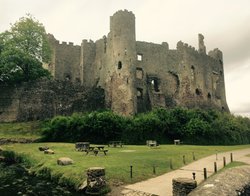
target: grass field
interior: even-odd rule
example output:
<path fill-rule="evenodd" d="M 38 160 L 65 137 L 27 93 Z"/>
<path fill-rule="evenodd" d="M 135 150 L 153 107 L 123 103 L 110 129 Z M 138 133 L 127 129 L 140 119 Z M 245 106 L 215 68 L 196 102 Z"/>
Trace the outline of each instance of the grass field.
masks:
<path fill-rule="evenodd" d="M 174 169 L 176 169 L 183 166 L 183 155 L 185 155 L 186 163 L 193 162 L 193 152 L 196 159 L 198 159 L 219 152 L 235 150 L 250 147 L 250 145 L 234 146 L 202 146 L 180 145 L 162 145 L 158 148 L 150 148 L 146 146 L 126 146 L 122 148 L 111 148 L 105 147 L 109 150 L 106 157 L 102 154 L 95 156 L 93 154 L 87 155 L 84 153 L 75 151 L 74 144 L 66 143 L 35 143 L 31 144 L 15 144 L 3 146 L 4 150 L 12 150 L 21 154 L 28 155 L 33 162 L 34 167 L 31 169 L 37 174 L 50 172 L 52 178 L 57 178 L 59 183 L 73 185 L 77 186 L 86 179 L 86 169 L 90 167 L 105 167 L 107 179 L 111 182 L 121 181 L 125 183 L 131 183 L 147 179 L 170 171 L 169 162 L 171 158 Z M 67 166 L 58 166 L 56 162 L 58 157 L 68 157 L 74 160 L 74 164 Z M 54 155 L 48 155 L 38 150 L 38 146 L 47 146 L 56 152 Z M 130 178 L 130 166 L 133 165 L 133 179 Z M 156 169 L 156 174 L 153 174 L 153 165 Z"/>
<path fill-rule="evenodd" d="M 40 122 L 26 122 L 22 123 L 0 123 L 0 138 L 18 138 L 37 139 L 41 136 L 41 133 Z"/>

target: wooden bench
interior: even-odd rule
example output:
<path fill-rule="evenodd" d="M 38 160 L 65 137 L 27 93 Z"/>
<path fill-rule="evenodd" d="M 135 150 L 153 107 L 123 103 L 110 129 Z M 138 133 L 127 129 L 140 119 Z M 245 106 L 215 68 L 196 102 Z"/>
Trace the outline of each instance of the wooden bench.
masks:
<path fill-rule="evenodd" d="M 147 146 L 152 147 L 157 147 L 160 145 L 156 142 L 158 141 L 152 140 L 147 140 L 146 142 Z"/>
<path fill-rule="evenodd" d="M 120 141 L 110 141 L 108 145 L 108 147 L 119 147 L 117 146 L 122 147 L 123 147 L 123 143 Z"/>
<path fill-rule="evenodd" d="M 181 139 L 176 139 L 175 141 L 174 139 L 174 144 L 177 145 L 183 144 L 184 143 L 179 140 Z"/>

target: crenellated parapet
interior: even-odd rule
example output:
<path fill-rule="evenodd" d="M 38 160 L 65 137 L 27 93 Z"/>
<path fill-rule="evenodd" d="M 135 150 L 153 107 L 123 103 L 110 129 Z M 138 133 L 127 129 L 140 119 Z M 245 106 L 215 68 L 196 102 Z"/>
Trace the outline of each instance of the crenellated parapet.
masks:
<path fill-rule="evenodd" d="M 198 51 L 195 49 L 196 48 L 192 46 L 187 44 L 188 43 L 185 43 L 181 41 L 180 40 L 177 44 L 177 47 L 176 47 L 178 51 L 184 51 L 192 53 L 198 54 Z"/>
<path fill-rule="evenodd" d="M 157 106 L 164 107 L 172 107 L 177 105 L 187 107 L 215 108 L 228 111 L 225 94 L 223 62 L 223 53 L 217 48 L 207 53 L 203 35 L 198 33 L 198 49 L 180 40 L 177 44 L 176 49 L 169 49 L 169 45 L 166 41 L 160 44 L 136 40 L 136 35 L 135 16 L 131 11 L 125 10 L 119 10 L 110 17 L 110 32 L 95 42 L 91 40 L 83 39 L 80 46 L 70 42 L 58 42 L 51 33 L 48 36 L 53 48 L 54 75 L 56 79 L 69 80 L 74 82 L 79 80 L 85 87 L 101 86 L 105 91 L 105 98 L 106 106 L 117 113 L 125 115 L 130 115 L 149 110 Z"/>
<path fill-rule="evenodd" d="M 134 16 L 135 17 L 134 13 L 131 11 L 129 11 L 126 9 L 122 10 L 119 10 L 113 14 L 114 17 L 128 15 Z"/>

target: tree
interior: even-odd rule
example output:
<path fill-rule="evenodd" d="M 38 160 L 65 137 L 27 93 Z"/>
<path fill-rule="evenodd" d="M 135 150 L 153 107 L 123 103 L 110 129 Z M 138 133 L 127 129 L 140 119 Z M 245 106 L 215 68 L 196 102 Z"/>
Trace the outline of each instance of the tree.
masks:
<path fill-rule="evenodd" d="M 44 26 L 38 21 L 30 15 L 25 16 L 27 17 L 22 17 L 16 23 L 12 25 L 9 31 L 6 31 L 0 34 L 0 82 L 5 83 L 34 80 L 41 77 L 47 77 L 50 75 L 48 71 L 42 68 L 42 63 L 47 63 L 50 61 L 51 51 Z"/>

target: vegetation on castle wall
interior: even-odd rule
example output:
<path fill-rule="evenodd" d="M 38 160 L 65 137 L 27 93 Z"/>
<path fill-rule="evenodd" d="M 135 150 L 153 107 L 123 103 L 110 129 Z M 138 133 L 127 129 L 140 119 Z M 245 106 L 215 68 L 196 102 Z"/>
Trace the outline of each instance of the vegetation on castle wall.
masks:
<path fill-rule="evenodd" d="M 42 67 L 42 63 L 48 63 L 50 59 L 51 55 L 51 51 L 44 26 L 35 19 L 30 15 L 25 16 L 27 17 L 22 17 L 15 23 L 11 26 L 10 30 L 0 33 L 0 83 L 17 83 L 23 81 L 27 81 L 34 80 L 41 77 L 48 77 L 50 76 L 49 72 Z"/>
<path fill-rule="evenodd" d="M 56 117 L 46 123 L 43 133 L 43 141 L 65 141 L 69 142 L 82 141 L 88 141 L 92 143 L 107 143 L 113 140 L 121 140 L 127 144 L 145 144 L 145 140 L 156 140 L 160 143 L 173 143 L 173 139 L 179 139 L 186 144 L 219 145 L 248 144 L 250 143 L 250 119 L 241 117 L 237 117 L 227 113 L 223 113 L 216 111 L 208 110 L 175 108 L 170 110 L 161 109 L 157 109 L 145 114 L 140 114 L 134 117 L 125 117 L 117 115 L 109 111 L 85 113 L 86 114 L 75 114 L 69 117 L 61 116 Z"/>

